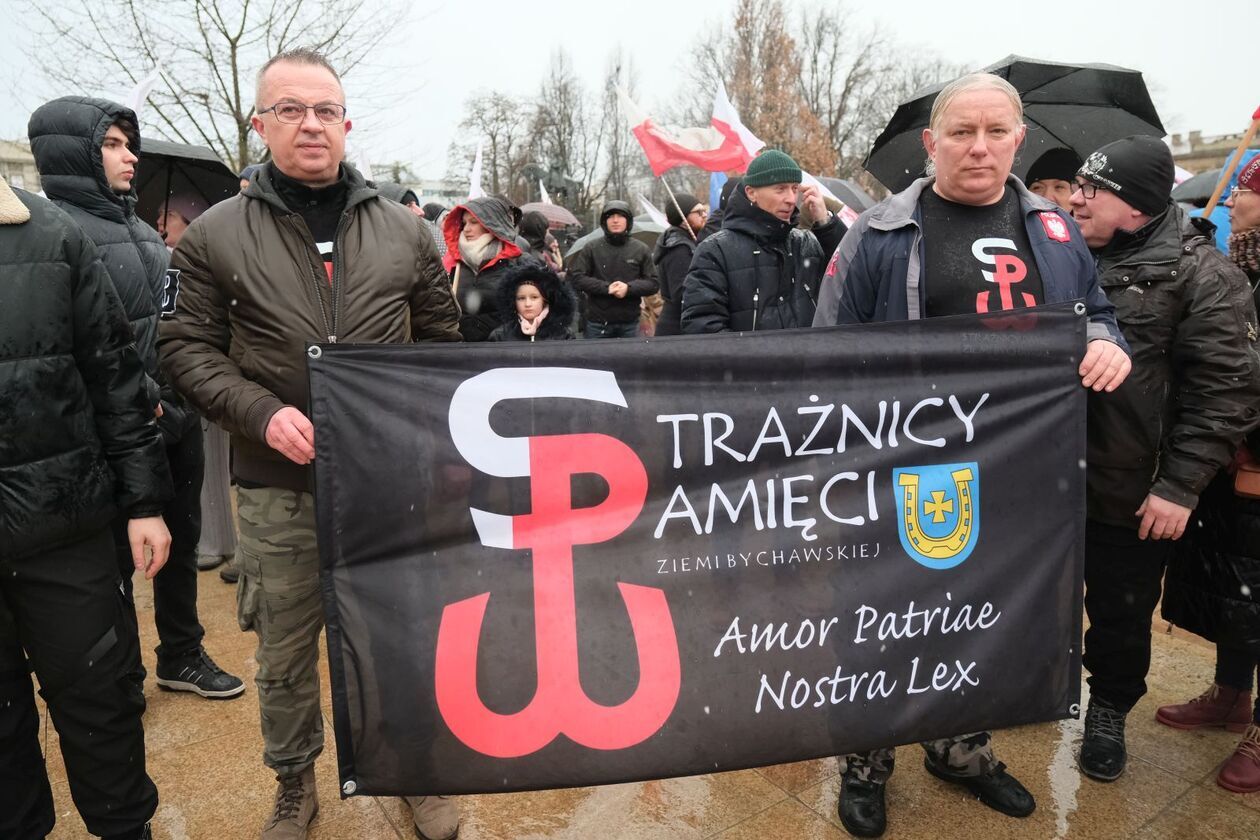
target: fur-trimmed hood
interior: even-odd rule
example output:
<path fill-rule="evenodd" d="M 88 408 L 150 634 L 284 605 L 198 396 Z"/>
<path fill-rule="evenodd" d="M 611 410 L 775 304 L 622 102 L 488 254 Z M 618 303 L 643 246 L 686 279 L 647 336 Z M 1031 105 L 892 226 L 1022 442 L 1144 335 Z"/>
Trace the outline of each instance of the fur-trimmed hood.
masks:
<path fill-rule="evenodd" d="M 516 328 L 518 323 L 515 298 L 518 287 L 527 282 L 538 288 L 546 301 L 550 311 L 542 327 L 546 334 L 539 337 L 548 337 L 553 331 L 564 332 L 573 319 L 577 306 L 576 296 L 568 284 L 542 262 L 532 257 L 527 257 L 520 260 L 503 275 L 498 291 L 498 309 L 505 325 L 510 329 Z"/>

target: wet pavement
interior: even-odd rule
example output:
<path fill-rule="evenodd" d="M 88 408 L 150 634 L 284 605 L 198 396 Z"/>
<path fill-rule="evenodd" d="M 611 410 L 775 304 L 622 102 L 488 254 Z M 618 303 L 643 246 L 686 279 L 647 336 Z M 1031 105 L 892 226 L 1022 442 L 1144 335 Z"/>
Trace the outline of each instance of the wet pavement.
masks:
<path fill-rule="evenodd" d="M 1024 821 L 1003 817 L 926 773 L 917 746 L 898 750 L 899 764 L 888 790 L 889 838 L 1220 838 L 1260 838 L 1260 794 L 1236 795 L 1217 787 L 1214 776 L 1241 736 L 1222 732 L 1174 732 L 1154 722 L 1155 707 L 1196 696 L 1212 681 L 1214 651 L 1203 641 L 1178 633 L 1166 634 L 1166 624 L 1157 618 L 1149 692 L 1128 718 L 1129 769 L 1121 779 L 1107 785 L 1082 778 L 1074 764 L 1083 725 L 1078 721 L 1031 725 L 995 734 L 996 755 L 1035 795 L 1039 808 Z M 847 837 L 834 812 L 840 779 L 833 759 L 704 776 L 572 790 L 464 797 L 461 840 L 699 840 L 820 840 Z M 149 769 L 162 797 L 153 824 L 156 839 L 256 838 L 273 801 L 274 779 L 262 764 L 253 656 L 255 636 L 239 632 L 235 620 L 235 590 L 212 572 L 200 573 L 200 606 L 208 650 L 221 666 L 247 680 L 244 696 L 227 702 L 159 691 L 153 683 L 155 637 L 150 586 L 137 580 L 136 591 L 145 660 L 149 673 L 145 722 Z M 311 840 L 413 838 L 408 811 L 399 799 L 338 798 L 326 661 L 321 661 L 327 748 L 316 765 L 321 809 L 310 835 Z M 80 838 L 88 836 L 71 802 L 54 730 L 44 714 L 46 753 L 59 819 L 51 838 Z"/>

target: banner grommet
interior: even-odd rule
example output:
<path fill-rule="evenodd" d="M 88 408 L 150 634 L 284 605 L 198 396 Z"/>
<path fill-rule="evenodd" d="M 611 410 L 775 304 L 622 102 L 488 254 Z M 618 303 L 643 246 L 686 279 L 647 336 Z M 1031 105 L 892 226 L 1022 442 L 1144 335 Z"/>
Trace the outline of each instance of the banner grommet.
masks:
<path fill-rule="evenodd" d="M 1080 712 L 1080 707 L 1079 703 L 1074 703 L 1069 707 L 1068 711 L 1071 716 L 1075 718 L 1079 718 Z M 354 784 L 352 783 L 346 783 L 349 784 Z"/>
<path fill-rule="evenodd" d="M 307 353 L 308 357 L 313 360 L 319 360 L 322 356 L 322 348 L 317 345 L 313 345 L 307 349 Z"/>
<path fill-rule="evenodd" d="M 1086 315 L 1086 307 L 1084 303 L 1078 301 L 1074 306 L 1074 312 L 1078 315 Z"/>
<path fill-rule="evenodd" d="M 342 793 L 346 796 L 354 795 L 357 790 L 357 783 L 353 780 L 347 780 L 342 786 Z M 319 348 L 311 348 L 315 350 Z"/>

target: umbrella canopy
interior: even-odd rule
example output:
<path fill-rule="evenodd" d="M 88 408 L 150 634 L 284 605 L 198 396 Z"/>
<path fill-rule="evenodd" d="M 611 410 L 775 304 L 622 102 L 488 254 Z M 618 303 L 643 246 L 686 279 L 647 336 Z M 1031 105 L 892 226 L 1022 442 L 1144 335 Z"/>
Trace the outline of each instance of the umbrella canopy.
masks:
<path fill-rule="evenodd" d="M 172 208 L 177 208 L 195 207 L 202 211 L 217 203 L 238 193 L 240 189 L 239 178 L 207 147 L 144 139 L 133 183 L 137 196 L 136 212 L 139 218 L 156 228 L 158 218 L 169 198 Z"/>
<path fill-rule="evenodd" d="M 1197 203 L 1205 206 L 1215 188 L 1221 174 L 1220 167 L 1193 176 L 1175 187 L 1172 192 L 1172 199 L 1178 202 Z"/>
<path fill-rule="evenodd" d="M 645 243 L 650 247 L 654 247 L 660 235 L 665 228 L 652 220 L 649 216 L 645 214 L 634 217 L 631 236 Z M 565 255 L 565 260 L 605 234 L 601 227 L 581 237 L 574 242 Z"/>
<path fill-rule="evenodd" d="M 562 206 L 543 202 L 532 202 L 521 205 L 520 209 L 524 212 L 539 212 L 547 218 L 550 228 L 561 228 L 573 225 L 580 225 L 580 222 L 572 212 Z"/>
<path fill-rule="evenodd" d="M 856 212 L 860 213 L 874 206 L 878 202 L 871 196 L 855 180 L 824 177 L 817 179 L 822 183 L 837 197 Z"/>
<path fill-rule="evenodd" d="M 1029 167 L 1051 148 L 1070 148 L 1083 159 L 1105 144 L 1136 133 L 1162 137 L 1165 132 L 1140 72 L 1105 64 L 1070 65 L 1040 61 L 1014 55 L 984 69 L 1009 81 L 1021 93 L 1028 130 L 1023 147 L 1016 157 L 1013 173 L 1023 179 Z M 867 170 L 893 191 L 901 191 L 923 174 L 926 156 L 920 135 L 928 127 L 931 108 L 944 83 L 925 89 L 898 107 L 886 128 L 876 140 L 864 164 Z"/>

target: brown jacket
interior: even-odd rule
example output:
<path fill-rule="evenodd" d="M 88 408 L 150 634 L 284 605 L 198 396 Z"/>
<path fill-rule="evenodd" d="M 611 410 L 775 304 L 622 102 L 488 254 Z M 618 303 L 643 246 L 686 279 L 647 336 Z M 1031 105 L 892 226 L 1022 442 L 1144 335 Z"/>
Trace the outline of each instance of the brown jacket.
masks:
<path fill-rule="evenodd" d="M 265 168 L 240 195 L 214 206 L 191 225 L 172 256 L 172 267 L 180 273 L 175 315 L 161 321 L 159 343 L 162 370 L 176 389 L 203 414 L 232 432 L 235 475 L 246 482 L 309 492 L 309 468 L 296 465 L 268 446 L 264 436 L 270 417 L 287 404 L 306 412 L 309 400 L 305 350 L 308 342 L 402 343 L 425 340 L 459 341 L 459 312 L 428 227 L 401 205 L 382 200 L 353 167 L 345 166 L 350 191 L 335 242 L 333 278 L 330 284 L 313 238 L 302 218 L 284 207 Z"/>

